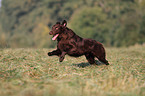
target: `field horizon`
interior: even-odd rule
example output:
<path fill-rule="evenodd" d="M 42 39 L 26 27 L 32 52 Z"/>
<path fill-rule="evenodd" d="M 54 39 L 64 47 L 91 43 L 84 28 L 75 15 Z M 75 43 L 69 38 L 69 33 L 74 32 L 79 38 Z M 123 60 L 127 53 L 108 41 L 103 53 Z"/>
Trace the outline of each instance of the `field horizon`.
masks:
<path fill-rule="evenodd" d="M 45 48 L 44 49 L 24 48 L 10 48 L 0 49 L 0 96 L 145 96 L 145 45 L 138 45 L 126 48 L 106 48 L 107 58 L 110 64 L 107 66 L 103 64 L 96 59 L 97 65 L 90 65 L 87 61 L 84 56 L 76 58 L 68 56 L 67 55 L 62 63 L 59 62 L 59 58 L 56 56 L 48 57 L 47 54 L 48 52 L 54 50 Z"/>

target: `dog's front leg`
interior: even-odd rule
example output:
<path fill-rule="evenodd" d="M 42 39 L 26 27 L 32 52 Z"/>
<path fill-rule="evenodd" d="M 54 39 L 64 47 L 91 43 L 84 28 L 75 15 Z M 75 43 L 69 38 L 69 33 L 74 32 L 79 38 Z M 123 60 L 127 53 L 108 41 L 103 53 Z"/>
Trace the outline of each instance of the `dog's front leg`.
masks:
<path fill-rule="evenodd" d="M 48 56 L 56 55 L 59 56 L 61 55 L 61 51 L 58 49 L 56 50 L 55 50 L 51 52 L 48 53 Z"/>
<path fill-rule="evenodd" d="M 62 54 L 60 56 L 59 60 L 61 63 L 64 59 L 66 54 L 66 52 L 62 52 Z"/>

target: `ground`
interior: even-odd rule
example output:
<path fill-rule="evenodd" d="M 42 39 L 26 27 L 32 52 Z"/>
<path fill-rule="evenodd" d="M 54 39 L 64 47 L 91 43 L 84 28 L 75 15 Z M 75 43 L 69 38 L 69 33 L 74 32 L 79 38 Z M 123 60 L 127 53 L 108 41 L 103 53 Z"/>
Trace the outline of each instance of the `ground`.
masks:
<path fill-rule="evenodd" d="M 145 96 L 145 46 L 141 46 L 137 45 L 132 47 L 126 48 L 106 48 L 107 58 L 110 64 L 109 66 L 104 65 L 98 61 L 96 61 L 98 65 L 90 65 L 87 61 L 84 56 L 77 58 L 66 56 L 65 60 L 60 64 L 59 59 L 57 56 L 48 57 L 47 55 L 48 51 L 52 51 L 54 49 L 33 49 L 29 48 L 25 49 L 24 48 L 18 49 L 0 49 L 0 96 Z"/>

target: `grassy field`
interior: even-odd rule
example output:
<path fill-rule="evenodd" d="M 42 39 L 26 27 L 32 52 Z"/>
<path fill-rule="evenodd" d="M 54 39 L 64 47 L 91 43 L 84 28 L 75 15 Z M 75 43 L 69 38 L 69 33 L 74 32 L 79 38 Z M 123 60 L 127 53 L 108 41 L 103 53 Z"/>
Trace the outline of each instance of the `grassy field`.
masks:
<path fill-rule="evenodd" d="M 58 57 L 54 56 L 49 58 L 47 55 L 48 51 L 52 51 L 54 49 L 0 49 L 0 96 L 145 96 L 145 46 L 133 46 L 135 47 L 123 48 L 106 48 L 108 62 L 109 60 L 110 64 L 109 67 L 97 61 L 98 65 L 89 65 L 86 60 L 84 56 L 77 58 L 66 56 L 65 60 L 61 63 L 58 62 Z"/>

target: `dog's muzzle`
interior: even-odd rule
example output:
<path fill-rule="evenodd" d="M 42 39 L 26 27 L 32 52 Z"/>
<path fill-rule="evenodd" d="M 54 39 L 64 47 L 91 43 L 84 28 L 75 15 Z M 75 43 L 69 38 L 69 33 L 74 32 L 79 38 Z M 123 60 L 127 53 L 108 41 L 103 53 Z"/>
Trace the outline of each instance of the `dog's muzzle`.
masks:
<path fill-rule="evenodd" d="M 54 35 L 52 33 L 54 32 L 50 31 L 49 34 L 50 35 Z"/>

